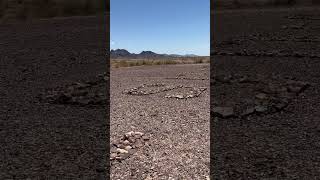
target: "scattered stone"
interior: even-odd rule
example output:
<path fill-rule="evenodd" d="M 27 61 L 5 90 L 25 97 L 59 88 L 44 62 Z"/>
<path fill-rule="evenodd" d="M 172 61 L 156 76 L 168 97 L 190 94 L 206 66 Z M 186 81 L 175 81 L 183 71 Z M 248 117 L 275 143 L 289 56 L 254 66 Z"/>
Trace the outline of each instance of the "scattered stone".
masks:
<path fill-rule="evenodd" d="M 296 86 L 288 86 L 288 90 L 289 92 L 298 93 L 302 90 L 302 87 Z"/>
<path fill-rule="evenodd" d="M 130 145 L 131 143 L 127 140 L 125 140 L 125 142 L 124 140 L 122 144 L 125 145 Z"/>
<path fill-rule="evenodd" d="M 255 110 L 255 108 L 249 108 L 245 110 L 241 115 L 242 116 L 248 116 L 254 114 Z"/>
<path fill-rule="evenodd" d="M 244 76 L 242 77 L 238 80 L 240 84 L 241 83 L 245 83 L 250 82 L 247 76 Z"/>
<path fill-rule="evenodd" d="M 298 94 L 305 90 L 309 85 L 310 87 L 310 84 L 305 82 L 299 81 L 289 80 L 287 83 L 288 87 L 288 91 L 291 92 Z"/>
<path fill-rule="evenodd" d="M 260 105 L 256 106 L 255 107 L 255 111 L 259 113 L 264 113 L 268 111 L 268 107 Z"/>
<path fill-rule="evenodd" d="M 128 151 L 124 149 L 118 148 L 117 151 L 119 153 L 128 153 Z"/>
<path fill-rule="evenodd" d="M 186 98 L 193 98 L 195 96 L 191 94 L 189 95 L 187 95 Z"/>
<path fill-rule="evenodd" d="M 185 97 L 182 95 L 176 95 L 175 97 L 179 99 L 183 99 Z"/>
<path fill-rule="evenodd" d="M 274 106 L 276 110 L 276 111 L 280 111 L 287 107 L 288 106 L 288 102 L 282 101 L 277 103 L 274 105 Z"/>
<path fill-rule="evenodd" d="M 234 116 L 234 111 L 233 107 L 214 107 L 213 110 L 214 115 L 218 117 L 225 118 L 229 118 Z"/>
<path fill-rule="evenodd" d="M 134 135 L 134 133 L 135 132 L 131 131 L 127 133 L 126 132 L 125 137 L 127 137 L 128 138 Z"/>
<path fill-rule="evenodd" d="M 110 156 L 110 160 L 116 159 L 115 158 L 119 155 L 117 153 L 111 153 Z"/>
<path fill-rule="evenodd" d="M 267 95 L 264 93 L 260 93 L 255 96 L 258 100 L 259 99 L 263 100 L 267 99 Z"/>
<path fill-rule="evenodd" d="M 123 160 L 129 158 L 130 154 L 128 153 L 123 153 L 118 156 L 120 159 L 118 160 Z"/>
<path fill-rule="evenodd" d="M 138 137 L 139 138 L 145 134 L 141 132 L 136 132 L 134 133 L 136 137 L 137 135 Z"/>
<path fill-rule="evenodd" d="M 132 146 L 127 146 L 126 145 L 125 150 L 130 151 L 128 150 L 132 149 Z"/>
<path fill-rule="evenodd" d="M 136 153 L 137 151 L 137 149 L 133 149 L 133 148 L 129 150 L 129 154 L 132 155 Z"/>

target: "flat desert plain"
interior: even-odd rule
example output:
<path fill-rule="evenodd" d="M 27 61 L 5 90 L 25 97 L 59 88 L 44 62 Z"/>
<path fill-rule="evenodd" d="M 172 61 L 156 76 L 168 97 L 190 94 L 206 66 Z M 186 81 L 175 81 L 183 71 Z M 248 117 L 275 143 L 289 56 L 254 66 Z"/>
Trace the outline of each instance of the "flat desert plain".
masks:
<path fill-rule="evenodd" d="M 1 153 L 0 160 L 0 179 L 106 179 L 107 151 L 108 136 L 106 103 L 107 84 L 99 74 L 106 72 L 105 33 L 104 17 L 87 17 L 60 18 L 23 23 L 0 25 L 0 107 L 0 149 Z M 92 89 L 97 92 L 89 92 L 99 96 L 83 96 L 82 92 L 89 91 Z M 88 107 L 88 99 L 92 99 L 95 105 L 94 107 Z M 73 92 L 72 99 L 69 91 Z M 64 94 L 63 90 L 70 90 Z M 83 86 L 86 81 L 90 83 Z M 59 100 L 53 103 L 54 99 Z"/>
<path fill-rule="evenodd" d="M 209 64 L 187 64 L 144 66 L 117 68 L 112 68 L 110 77 L 111 83 L 110 87 L 111 99 L 110 126 L 111 132 L 111 179 L 206 179 L 209 175 L 209 146 L 210 142 L 209 135 L 209 116 L 210 112 L 209 103 Z"/>
<path fill-rule="evenodd" d="M 212 179 L 319 179 L 320 169 L 320 156 L 319 151 L 320 131 L 320 96 L 319 92 L 320 62 L 320 20 L 319 7 L 284 8 L 239 10 L 229 10 L 212 12 L 214 25 L 213 32 L 211 70 L 211 106 L 212 110 L 211 123 L 212 142 L 211 147 Z"/>

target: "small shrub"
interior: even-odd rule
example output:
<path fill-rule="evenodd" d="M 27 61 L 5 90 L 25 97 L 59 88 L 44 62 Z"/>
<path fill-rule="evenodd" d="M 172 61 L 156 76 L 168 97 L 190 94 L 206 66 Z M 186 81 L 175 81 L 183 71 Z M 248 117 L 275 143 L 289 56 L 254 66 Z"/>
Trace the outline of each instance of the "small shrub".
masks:
<path fill-rule="evenodd" d="M 195 59 L 195 63 L 198 63 L 196 64 L 200 63 L 204 63 L 203 59 L 201 58 L 197 58 Z"/>

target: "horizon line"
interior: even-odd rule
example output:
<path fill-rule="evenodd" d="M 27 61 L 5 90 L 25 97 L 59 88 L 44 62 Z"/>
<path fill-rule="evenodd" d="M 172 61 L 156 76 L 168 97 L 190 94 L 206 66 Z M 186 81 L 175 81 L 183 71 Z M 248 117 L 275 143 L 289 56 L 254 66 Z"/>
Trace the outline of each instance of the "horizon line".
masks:
<path fill-rule="evenodd" d="M 171 54 L 165 53 L 161 53 L 150 50 L 143 50 L 138 53 L 133 53 L 128 50 L 124 48 L 110 48 L 110 51 L 115 50 L 124 50 L 132 54 L 141 54 L 143 52 L 151 52 L 155 53 L 159 55 L 179 55 L 183 56 L 188 55 L 203 56 L 210 56 L 210 52 L 208 55 L 200 55 L 192 53 L 186 53 L 182 54 L 170 53 Z"/>

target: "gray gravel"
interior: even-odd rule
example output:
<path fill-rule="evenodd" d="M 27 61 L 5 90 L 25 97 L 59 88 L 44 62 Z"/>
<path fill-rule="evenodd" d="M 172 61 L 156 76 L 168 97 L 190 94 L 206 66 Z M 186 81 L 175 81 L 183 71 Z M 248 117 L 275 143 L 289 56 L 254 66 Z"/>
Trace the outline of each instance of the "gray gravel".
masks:
<path fill-rule="evenodd" d="M 147 66 L 113 69 L 111 71 L 111 142 L 119 140 L 126 133 L 132 131 L 137 131 L 147 134 L 150 138 L 144 145 L 136 149 L 136 151 L 124 160 L 117 160 L 111 161 L 111 179 L 166 179 L 170 178 L 179 179 L 206 179 L 209 173 L 209 89 L 205 90 L 197 97 L 183 99 L 177 98 L 166 98 L 166 95 L 171 95 L 176 94 L 184 96 L 194 89 L 178 86 L 181 85 L 196 88 L 204 87 L 209 88 L 209 64 L 198 64 L 196 65 L 179 65 Z M 123 93 L 145 84 L 146 84 L 141 90 L 148 92 L 157 92 L 152 94 L 133 94 Z M 175 89 L 164 91 L 164 86 L 179 87 Z M 199 79 L 191 79 L 197 77 Z"/>

